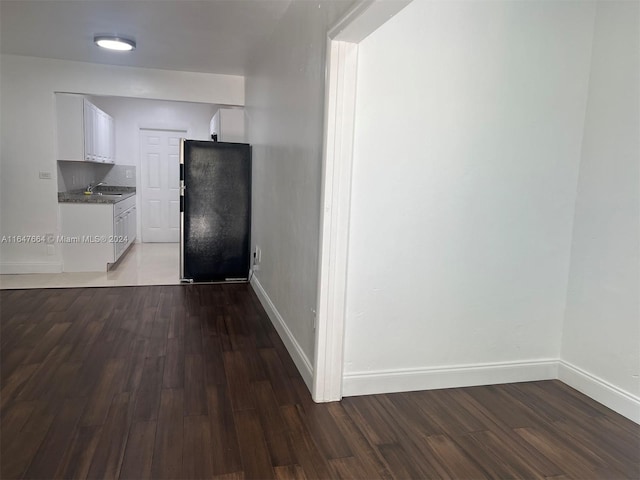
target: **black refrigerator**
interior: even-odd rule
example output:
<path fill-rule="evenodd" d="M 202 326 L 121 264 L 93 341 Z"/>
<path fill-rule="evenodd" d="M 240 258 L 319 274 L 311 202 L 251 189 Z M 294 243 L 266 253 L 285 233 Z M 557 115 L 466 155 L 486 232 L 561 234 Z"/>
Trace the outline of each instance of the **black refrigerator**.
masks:
<path fill-rule="evenodd" d="M 251 148 L 248 144 L 190 140 L 181 141 L 180 169 L 181 191 L 180 203 L 181 217 L 180 256 L 180 278 L 182 282 L 229 282 L 246 281 L 249 275 L 250 263 L 251 191 Z"/>

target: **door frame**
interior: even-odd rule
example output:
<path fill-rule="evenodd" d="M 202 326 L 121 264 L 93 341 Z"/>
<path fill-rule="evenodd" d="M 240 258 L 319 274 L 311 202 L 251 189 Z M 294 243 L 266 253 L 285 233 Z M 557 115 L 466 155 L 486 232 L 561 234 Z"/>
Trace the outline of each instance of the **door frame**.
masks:
<path fill-rule="evenodd" d="M 150 125 L 138 125 L 138 172 L 136 176 L 136 192 L 139 192 L 138 200 L 140 208 L 137 209 L 137 239 L 139 239 L 139 243 L 146 243 L 143 241 L 142 232 L 143 228 L 142 221 L 144 202 L 142 184 L 142 148 L 140 140 L 142 131 L 159 131 L 183 133 L 187 136 L 183 138 L 188 138 L 190 135 L 189 129 L 185 126 Z"/>
<path fill-rule="evenodd" d="M 412 0 L 366 0 L 354 5 L 327 34 L 327 43 L 325 85 L 325 112 L 321 198 L 321 213 L 317 305 L 312 395 L 315 402 L 339 401 L 342 397 L 344 353 L 344 338 L 346 319 L 347 277 L 354 135 L 358 60 L 358 44 L 411 2 Z"/>

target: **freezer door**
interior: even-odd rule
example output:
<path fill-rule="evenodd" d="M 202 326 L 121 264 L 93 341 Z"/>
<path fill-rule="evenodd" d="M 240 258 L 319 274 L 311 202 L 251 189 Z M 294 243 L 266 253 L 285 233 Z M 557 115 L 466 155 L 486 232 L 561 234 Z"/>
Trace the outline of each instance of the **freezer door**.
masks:
<path fill-rule="evenodd" d="M 183 163 L 182 170 L 183 182 L 181 248 L 181 277 L 183 281 L 205 282 L 210 281 L 238 281 L 247 279 L 250 265 L 251 179 L 251 147 L 246 144 L 185 140 L 183 144 L 182 159 Z"/>

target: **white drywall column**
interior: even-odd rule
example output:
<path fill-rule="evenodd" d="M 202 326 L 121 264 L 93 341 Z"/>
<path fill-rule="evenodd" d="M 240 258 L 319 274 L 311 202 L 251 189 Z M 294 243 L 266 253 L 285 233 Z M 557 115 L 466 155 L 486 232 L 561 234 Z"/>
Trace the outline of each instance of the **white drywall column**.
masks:
<path fill-rule="evenodd" d="M 639 26 L 640 10 L 638 2 L 599 2 L 597 12 L 592 54 L 588 101 L 574 223 L 571 263 L 562 345 L 562 361 L 559 378 L 640 423 L 640 188 L 640 35 Z"/>
<path fill-rule="evenodd" d="M 321 225 L 321 251 L 318 290 L 318 323 L 316 329 L 314 384 L 312 392 L 315 401 L 336 401 L 342 398 L 343 357 L 344 349 L 344 326 L 346 306 L 346 292 L 353 142 L 358 47 L 356 43 L 336 41 L 329 41 L 328 65 L 329 75 L 327 89 L 327 121 L 325 145 L 325 159 L 323 173 L 323 189 Z"/>
<path fill-rule="evenodd" d="M 313 399 L 318 402 L 338 401 L 342 398 L 347 284 L 348 244 L 350 230 L 351 194 L 355 113 L 358 44 L 405 7 L 411 0 L 385 1 L 374 0 L 355 3 L 328 33 L 327 70 L 327 84 L 325 88 L 325 127 L 323 161 L 321 231 L 319 258 L 318 300 L 314 368 Z"/>
<path fill-rule="evenodd" d="M 595 6 L 588 2 L 427 2 L 415 1 L 360 44 L 347 294 L 344 394 L 353 394 L 547 378 L 556 376 L 568 276 L 573 214 L 585 110 Z"/>

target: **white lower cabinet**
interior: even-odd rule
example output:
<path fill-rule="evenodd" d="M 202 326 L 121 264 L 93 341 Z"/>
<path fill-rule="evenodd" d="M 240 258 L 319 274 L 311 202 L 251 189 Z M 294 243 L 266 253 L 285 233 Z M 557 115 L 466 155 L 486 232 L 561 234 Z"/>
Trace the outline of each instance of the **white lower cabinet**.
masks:
<path fill-rule="evenodd" d="M 115 262 L 131 244 L 135 238 L 137 225 L 136 214 L 136 209 L 135 205 L 131 206 L 124 206 L 127 208 L 119 212 L 117 210 L 118 203 L 114 205 L 114 217 L 113 221 L 114 225 L 113 229 L 115 237 L 114 242 L 114 247 Z"/>
<path fill-rule="evenodd" d="M 135 195 L 113 204 L 79 203 L 60 203 L 61 233 L 57 242 L 62 244 L 63 264 L 63 272 L 88 272 L 107 271 L 109 264 L 115 263 L 135 240 L 137 225 L 135 199 Z"/>

